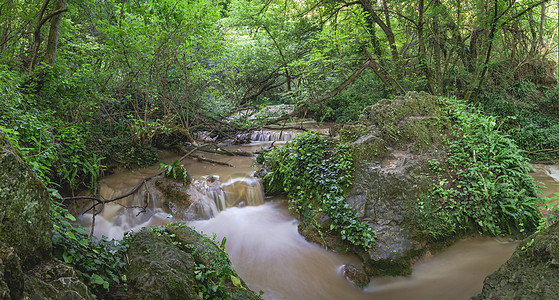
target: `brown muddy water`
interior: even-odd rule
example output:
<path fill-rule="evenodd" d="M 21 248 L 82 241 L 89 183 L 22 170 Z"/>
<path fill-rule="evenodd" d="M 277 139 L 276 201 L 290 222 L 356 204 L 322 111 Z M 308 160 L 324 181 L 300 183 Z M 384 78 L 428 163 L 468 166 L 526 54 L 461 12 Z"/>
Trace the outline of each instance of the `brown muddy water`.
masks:
<path fill-rule="evenodd" d="M 171 221 L 185 221 L 196 229 L 210 236 L 215 235 L 218 241 L 226 237 L 226 250 L 236 270 L 252 290 L 264 292 L 264 299 L 451 299 L 466 299 L 479 293 L 485 277 L 493 272 L 510 257 L 516 246 L 515 242 L 479 237 L 461 240 L 440 253 L 423 258 L 414 265 L 412 276 L 374 278 L 364 290 L 357 289 L 345 279 L 340 271 L 344 264 L 358 263 L 358 258 L 330 252 L 305 240 L 297 231 L 297 222 L 288 211 L 285 199 L 271 198 L 264 201 L 260 185 L 249 175 L 257 169 L 253 158 L 241 157 L 227 157 L 205 153 L 196 153 L 207 158 L 228 162 L 236 167 L 232 168 L 186 159 L 182 161 L 194 180 L 201 202 L 209 203 L 217 208 L 208 219 L 191 221 L 190 215 L 168 210 L 154 192 L 148 193 L 154 187 L 146 187 L 150 200 L 147 213 L 137 215 L 139 210 L 125 209 L 118 205 L 107 206 L 104 212 L 96 217 L 94 235 L 120 239 L 126 231 L 165 224 Z M 100 194 L 107 199 L 124 193 L 141 181 L 146 176 L 157 173 L 158 165 L 143 170 L 110 175 L 100 181 Z M 544 192 L 549 195 L 559 191 L 559 186 L 553 176 L 559 177 L 559 168 L 552 166 L 536 166 L 535 179 L 550 187 Z M 247 151 L 254 151 L 267 146 L 271 142 L 261 142 L 235 148 Z M 126 199 L 128 205 L 145 203 L 146 194 Z M 92 214 L 87 214 L 78 218 L 83 226 L 91 226 Z M 169 153 L 162 153 L 160 158 L 168 163 L 179 157 Z M 211 187 L 206 179 L 208 175 L 218 176 L 218 186 Z"/>

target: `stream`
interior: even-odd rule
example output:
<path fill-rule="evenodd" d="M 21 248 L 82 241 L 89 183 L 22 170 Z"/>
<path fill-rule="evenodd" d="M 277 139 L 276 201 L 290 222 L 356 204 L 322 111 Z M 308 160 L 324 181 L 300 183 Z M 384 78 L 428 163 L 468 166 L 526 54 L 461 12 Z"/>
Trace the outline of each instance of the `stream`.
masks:
<path fill-rule="evenodd" d="M 94 235 L 118 239 L 128 230 L 138 231 L 142 227 L 164 225 L 171 221 L 185 221 L 197 230 L 209 236 L 216 235 L 218 242 L 225 236 L 227 241 L 225 249 L 237 271 L 251 289 L 257 293 L 262 289 L 265 299 L 466 299 L 479 293 L 485 277 L 493 272 L 511 256 L 517 243 L 491 238 L 479 237 L 460 240 L 452 246 L 437 254 L 424 257 L 415 264 L 411 276 L 374 278 L 364 290 L 358 289 L 345 279 L 341 271 L 344 264 L 358 264 L 358 258 L 330 252 L 315 244 L 307 242 L 297 231 L 297 220 L 291 216 L 285 199 L 280 197 L 264 198 L 261 186 L 258 180 L 249 176 L 258 168 L 252 157 L 226 156 L 208 153 L 198 153 L 198 155 L 232 164 L 235 168 L 203 162 L 187 158 L 182 162 L 194 180 L 189 188 L 196 208 L 185 211 L 184 207 L 165 204 L 153 185 L 146 185 L 143 191 L 124 199 L 127 205 L 146 206 L 146 212 L 138 214 L 141 208 L 126 209 L 116 204 L 107 205 L 102 214 L 96 216 Z M 100 195 L 107 199 L 125 193 L 147 176 L 158 173 L 159 164 L 142 170 L 121 172 L 104 177 L 99 183 Z M 548 187 L 544 195 L 548 196 L 559 191 L 559 167 L 538 165 L 533 176 Z M 256 151 L 273 143 L 277 145 L 283 142 L 264 139 L 278 134 L 259 133 L 263 140 L 244 145 L 229 146 L 230 150 Z M 179 158 L 176 154 L 161 151 L 160 159 L 168 164 Z M 85 214 L 78 219 L 82 226 L 91 227 L 92 214 Z"/>

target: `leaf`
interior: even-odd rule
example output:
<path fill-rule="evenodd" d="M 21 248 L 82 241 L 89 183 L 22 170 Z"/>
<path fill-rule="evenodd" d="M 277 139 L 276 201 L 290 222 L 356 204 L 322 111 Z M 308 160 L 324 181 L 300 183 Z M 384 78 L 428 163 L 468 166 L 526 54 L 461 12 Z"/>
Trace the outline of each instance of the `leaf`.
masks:
<path fill-rule="evenodd" d="M 238 287 L 242 287 L 242 285 L 241 280 L 237 277 L 233 275 L 231 275 L 231 279 L 234 286 Z"/>
<path fill-rule="evenodd" d="M 66 234 L 65 235 L 70 238 L 74 240 L 78 240 L 77 239 L 73 232 L 69 231 L 64 233 Z"/>
<path fill-rule="evenodd" d="M 92 276 L 93 282 L 94 284 L 98 284 L 99 285 L 104 284 L 105 280 L 97 274 L 94 273 Z"/>
<path fill-rule="evenodd" d="M 76 219 L 73 215 L 69 214 L 66 214 L 65 217 L 70 220 L 72 221 L 76 221 Z"/>

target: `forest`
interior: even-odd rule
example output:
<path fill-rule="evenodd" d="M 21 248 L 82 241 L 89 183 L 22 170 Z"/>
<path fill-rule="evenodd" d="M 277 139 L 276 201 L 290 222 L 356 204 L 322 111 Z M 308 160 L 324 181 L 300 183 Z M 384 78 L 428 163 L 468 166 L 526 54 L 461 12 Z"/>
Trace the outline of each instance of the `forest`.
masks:
<path fill-rule="evenodd" d="M 156 150 L 184 151 L 184 144 L 197 145 L 201 136 L 243 144 L 243 134 L 274 124 L 283 124 L 294 118 L 310 118 L 321 124 L 337 124 L 338 128 L 356 123 L 366 107 L 416 91 L 447 99 L 458 99 L 476 109 L 516 144 L 523 158 L 533 163 L 555 163 L 559 155 L 559 64 L 559 5 L 550 0 L 347 0 L 53 0 L 0 0 L 0 130 L 23 155 L 26 162 L 52 193 L 52 215 L 60 226 L 73 226 L 63 216 L 67 212 L 55 202 L 85 191 L 95 194 L 99 179 L 118 170 L 143 168 L 160 162 Z M 356 245 L 368 245 L 375 239 L 362 227 L 356 227 L 360 236 Z M 95 277 L 87 276 L 96 288 L 112 282 L 110 273 Z M 294 108 L 284 113 L 266 110 L 271 105 Z M 332 227 L 340 230 L 355 220 L 350 219 Z M 481 231 L 497 235 L 501 231 L 485 228 Z M 529 222 L 514 220 L 520 229 Z M 323 143 L 306 136 L 308 143 Z M 251 118 L 238 112 L 250 112 Z M 87 242 L 96 247 L 109 247 Z"/>
<path fill-rule="evenodd" d="M 380 100 L 414 90 L 464 99 L 503 119 L 503 126 L 522 148 L 539 159 L 553 159 L 559 142 L 559 134 L 555 125 L 559 92 L 556 86 L 557 8 L 548 1 L 354 1 L 227 1 L 218 3 L 201 1 L 6 1 L 2 3 L 0 15 L 1 33 L 0 42 L 2 82 L 1 130 L 19 144 L 41 177 L 56 183 L 70 191 L 82 188 L 94 188 L 96 179 L 116 166 L 143 166 L 156 161 L 151 147 L 169 146 L 169 141 L 191 141 L 194 132 L 205 131 L 225 137 L 274 121 L 272 117 L 252 121 L 230 118 L 237 110 L 273 104 L 295 104 L 297 114 L 310 116 L 320 121 L 349 122 L 357 119 L 363 108 Z"/>

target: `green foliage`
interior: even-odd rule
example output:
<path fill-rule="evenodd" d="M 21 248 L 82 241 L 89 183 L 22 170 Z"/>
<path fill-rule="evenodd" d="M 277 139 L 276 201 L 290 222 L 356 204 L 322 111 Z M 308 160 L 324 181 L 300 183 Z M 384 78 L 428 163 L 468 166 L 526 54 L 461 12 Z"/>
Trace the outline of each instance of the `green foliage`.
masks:
<path fill-rule="evenodd" d="M 558 119 L 559 105 L 559 86 L 541 93 L 532 82 L 521 81 L 513 85 L 507 89 L 507 93 L 497 91 L 492 93 L 486 93 L 480 103 L 481 108 L 487 113 L 495 115 L 499 118 L 500 129 L 508 133 L 518 146 L 523 150 L 530 159 L 538 161 L 550 161 L 558 157 L 559 141 L 559 123 Z"/>
<path fill-rule="evenodd" d="M 52 198 L 50 207 L 53 224 L 53 254 L 55 259 L 70 264 L 83 275 L 86 284 L 90 286 L 95 294 L 102 295 L 108 292 L 111 285 L 118 284 L 122 284 L 126 287 L 126 277 L 124 274 L 126 263 L 124 257 L 128 247 L 131 235 L 126 235 L 122 241 L 108 240 L 104 237 L 96 241 L 90 239 L 87 235 L 87 229 L 75 224 L 76 219 L 69 212 L 53 199 L 57 198 L 58 200 L 62 199 L 56 190 L 51 190 Z"/>
<path fill-rule="evenodd" d="M 375 104 L 382 99 L 388 98 L 389 94 L 386 90 L 386 86 L 379 80 L 374 73 L 364 73 L 355 83 L 344 90 L 338 95 L 329 99 L 318 105 L 311 106 L 311 110 L 314 114 L 314 118 L 321 121 L 332 121 L 340 123 L 354 121 L 358 120 L 364 108 Z"/>
<path fill-rule="evenodd" d="M 435 239 L 448 236 L 458 231 L 474 229 L 487 234 L 494 235 L 524 233 L 535 230 L 538 226 L 541 218 L 538 208 L 539 199 L 537 195 L 538 189 L 532 177 L 528 174 L 530 167 L 527 160 L 510 137 L 497 130 L 496 117 L 487 116 L 469 108 L 460 101 L 449 99 L 449 116 L 456 124 L 453 138 L 450 142 L 444 167 L 457 172 L 444 174 L 439 161 L 430 161 L 430 173 L 435 181 L 431 192 L 418 200 L 418 211 L 421 217 L 420 225 Z"/>
<path fill-rule="evenodd" d="M 178 160 L 174 160 L 171 164 L 167 164 L 163 162 L 160 163 L 160 167 L 159 170 L 165 169 L 165 176 L 169 178 L 172 178 L 176 180 L 182 181 L 186 184 L 189 180 L 189 176 L 187 171 L 183 164 Z"/>
<path fill-rule="evenodd" d="M 352 158 L 348 144 L 340 145 L 315 133 L 306 133 L 282 147 L 265 154 L 265 161 L 272 171 L 266 176 L 271 176 L 271 185 L 280 184 L 289 197 L 289 208 L 302 216 L 304 222 L 308 222 L 315 226 L 320 231 L 325 230 L 339 232 L 343 240 L 347 240 L 350 244 L 368 249 L 374 245 L 374 234 L 371 228 L 356 217 L 355 210 L 345 202 L 344 189 L 351 185 L 351 173 L 353 169 Z M 319 211 L 325 212 L 332 221 L 330 228 L 321 228 L 314 218 Z"/>

